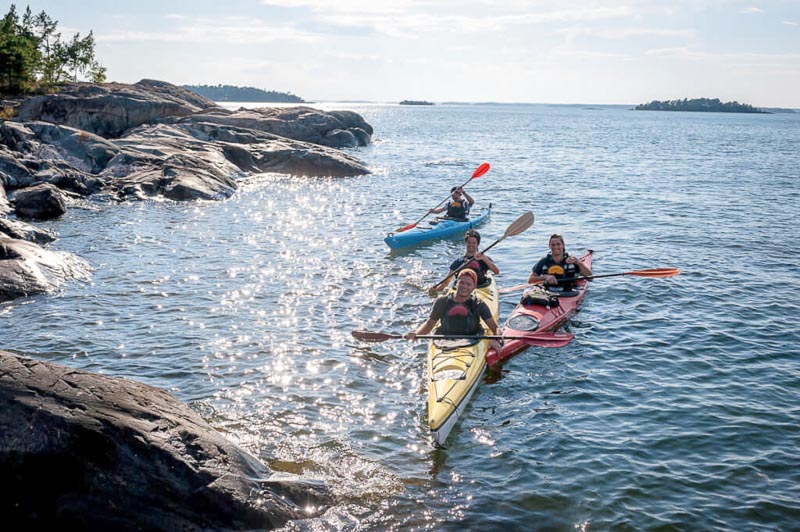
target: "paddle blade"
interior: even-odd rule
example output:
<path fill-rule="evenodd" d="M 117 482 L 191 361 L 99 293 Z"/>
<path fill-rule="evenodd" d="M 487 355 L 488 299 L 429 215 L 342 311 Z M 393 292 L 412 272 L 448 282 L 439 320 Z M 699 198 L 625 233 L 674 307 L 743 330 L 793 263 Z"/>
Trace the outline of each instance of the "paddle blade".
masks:
<path fill-rule="evenodd" d="M 529 346 L 534 346 L 550 348 L 557 348 L 566 346 L 571 342 L 574 337 L 571 333 L 561 332 L 563 333 L 535 333 L 518 338 Z"/>
<path fill-rule="evenodd" d="M 507 228 L 503 236 L 505 238 L 517 235 L 528 229 L 534 222 L 534 216 L 532 212 L 528 211 L 521 216 L 511 224 Z"/>
<path fill-rule="evenodd" d="M 408 230 L 413 228 L 417 226 L 417 223 L 415 222 L 402 227 L 396 230 L 395 233 L 400 233 Z"/>
<path fill-rule="evenodd" d="M 534 286 L 534 284 L 529 284 L 525 283 L 527 284 L 514 285 L 516 286 L 502 288 L 498 290 L 498 293 L 501 294 L 511 293 L 517 291 L 525 289 L 529 287 Z"/>
<path fill-rule="evenodd" d="M 378 332 L 364 331 L 352 331 L 351 333 L 353 337 L 359 340 L 367 342 L 382 342 L 391 339 L 395 338 L 399 338 L 402 336 Z"/>
<path fill-rule="evenodd" d="M 632 275 L 645 277 L 658 278 L 663 278 L 675 276 L 680 273 L 680 269 L 676 268 L 657 268 L 651 269 L 641 270 L 626 272 L 627 275 Z"/>
<path fill-rule="evenodd" d="M 490 167 L 489 163 L 484 162 L 480 165 L 477 168 L 473 173 L 471 179 L 475 179 L 485 174 L 489 171 Z"/>

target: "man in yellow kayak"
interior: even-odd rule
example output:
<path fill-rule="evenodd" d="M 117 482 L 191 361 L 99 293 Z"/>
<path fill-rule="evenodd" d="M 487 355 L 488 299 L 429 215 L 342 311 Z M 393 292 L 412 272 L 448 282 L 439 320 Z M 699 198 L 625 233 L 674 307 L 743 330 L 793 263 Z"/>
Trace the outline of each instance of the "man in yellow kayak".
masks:
<path fill-rule="evenodd" d="M 474 270 L 477 274 L 477 286 L 484 286 L 487 282 L 486 272 L 490 271 L 497 276 L 501 272 L 489 256 L 482 253 L 477 249 L 481 240 L 481 236 L 478 231 L 471 229 L 465 233 L 464 238 L 466 249 L 464 256 L 454 261 L 450 266 L 450 274 L 463 266 Z"/>
<path fill-rule="evenodd" d="M 454 293 L 437 298 L 433 305 L 429 318 L 414 331 L 405 334 L 404 339 L 415 340 L 418 335 L 426 335 L 439 323 L 441 323 L 435 334 L 466 336 L 479 336 L 483 334 L 482 320 L 494 335 L 498 335 L 498 326 L 487 304 L 475 296 L 473 292 L 477 285 L 477 273 L 469 268 L 465 268 L 459 274 Z M 492 340 L 492 347 L 499 350 L 502 343 Z"/>
<path fill-rule="evenodd" d="M 479 232 L 473 229 L 469 229 L 464 236 L 464 240 L 466 248 L 464 256 L 454 261 L 450 266 L 450 270 L 447 277 L 440 284 L 432 289 L 437 292 L 444 290 L 455 272 L 468 267 L 477 273 L 477 287 L 484 287 L 489 281 L 486 274 L 490 271 L 496 275 L 500 273 L 499 269 L 489 256 L 481 253 L 478 249 L 481 239 Z"/>
<path fill-rule="evenodd" d="M 538 261 L 534 267 L 528 279 L 528 283 L 542 282 L 546 285 L 562 285 L 564 292 L 571 289 L 573 283 L 560 283 L 560 279 L 573 279 L 579 275 L 588 277 L 592 276 L 592 271 L 575 256 L 569 255 L 565 250 L 565 240 L 560 234 L 551 234 L 548 245 L 551 251 L 548 255 Z"/>

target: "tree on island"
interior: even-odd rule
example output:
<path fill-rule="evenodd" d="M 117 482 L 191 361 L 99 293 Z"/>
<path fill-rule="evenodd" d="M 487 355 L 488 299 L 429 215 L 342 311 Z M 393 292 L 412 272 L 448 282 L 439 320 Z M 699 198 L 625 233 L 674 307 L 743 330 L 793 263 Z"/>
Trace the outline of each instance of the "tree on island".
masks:
<path fill-rule="evenodd" d="M 84 38 L 78 32 L 67 42 L 61 41 L 61 33 L 57 31 L 58 23 L 43 11 L 35 17 L 28 6 L 21 20 L 16 11 L 15 5 L 11 4 L 9 11 L 0 22 L 0 94 L 15 95 L 52 92 L 65 83 L 86 80 L 98 83 L 105 81 L 106 68 L 97 63 L 94 48 L 95 44 L 92 31 Z"/>
<path fill-rule="evenodd" d="M 267 91 L 252 87 L 242 87 L 218 84 L 220 85 L 183 85 L 183 87 L 209 99 L 220 102 L 228 101 L 237 102 L 274 102 L 303 103 L 306 101 L 292 93 L 272 91 Z"/>
<path fill-rule="evenodd" d="M 399 102 L 399 105 L 434 105 L 433 103 L 428 101 L 414 100 L 404 100 Z"/>
<path fill-rule="evenodd" d="M 649 103 L 637 105 L 634 110 L 676 111 L 703 112 L 721 112 L 769 114 L 768 112 L 754 107 L 750 105 L 737 102 L 736 101 L 723 103 L 717 98 L 711 99 L 705 98 L 693 99 L 689 100 L 685 98 L 682 100 L 661 101 L 655 100 Z"/>

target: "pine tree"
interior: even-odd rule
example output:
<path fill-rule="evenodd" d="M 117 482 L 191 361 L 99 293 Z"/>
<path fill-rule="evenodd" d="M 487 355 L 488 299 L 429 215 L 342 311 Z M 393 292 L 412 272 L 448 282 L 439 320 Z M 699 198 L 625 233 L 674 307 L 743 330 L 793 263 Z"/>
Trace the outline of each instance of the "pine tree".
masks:
<path fill-rule="evenodd" d="M 21 22 L 15 8 L 14 3 L 0 23 L 0 94 L 23 94 L 37 91 L 42 92 L 52 91 L 65 82 L 86 79 L 98 83 L 104 81 L 106 69 L 100 65 L 95 56 L 95 43 L 92 31 L 83 39 L 78 32 L 66 43 L 61 40 L 61 35 L 57 30 L 58 23 L 43 11 L 34 16 L 28 6 Z"/>

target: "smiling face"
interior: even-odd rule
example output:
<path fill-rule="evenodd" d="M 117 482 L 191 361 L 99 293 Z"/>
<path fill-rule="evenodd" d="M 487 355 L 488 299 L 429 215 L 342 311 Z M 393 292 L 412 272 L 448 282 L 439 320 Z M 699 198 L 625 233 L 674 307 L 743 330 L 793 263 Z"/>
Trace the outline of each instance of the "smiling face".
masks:
<path fill-rule="evenodd" d="M 469 275 L 461 275 L 458 279 L 456 286 L 456 290 L 455 299 L 460 301 L 465 300 L 470 296 L 475 288 L 476 284 L 474 278 Z"/>
<path fill-rule="evenodd" d="M 549 243 L 549 247 L 551 251 L 552 256 L 556 261 L 560 261 L 564 257 L 565 249 L 564 239 L 559 235 L 555 235 L 550 237 Z"/>
<path fill-rule="evenodd" d="M 466 248 L 466 254 L 469 256 L 474 256 L 478 249 L 478 239 L 474 237 L 469 237 L 465 240 Z"/>

